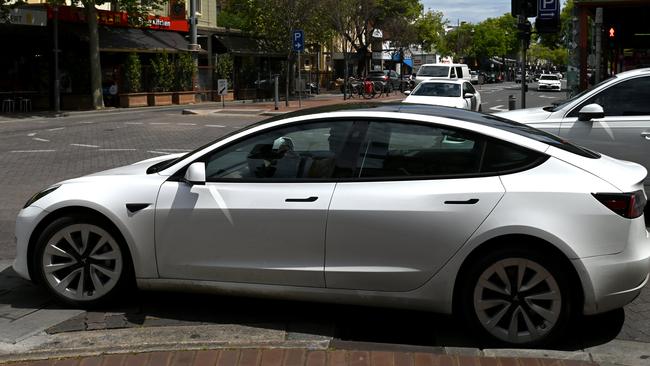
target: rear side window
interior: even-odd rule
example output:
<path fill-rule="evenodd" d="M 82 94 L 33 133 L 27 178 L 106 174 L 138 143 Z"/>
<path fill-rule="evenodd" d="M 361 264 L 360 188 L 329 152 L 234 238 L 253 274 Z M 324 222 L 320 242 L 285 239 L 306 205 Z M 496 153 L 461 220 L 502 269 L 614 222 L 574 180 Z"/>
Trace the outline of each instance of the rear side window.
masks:
<path fill-rule="evenodd" d="M 523 169 L 543 161 L 546 157 L 542 154 L 466 131 L 413 123 L 383 122 L 371 122 L 364 142 L 361 146 L 358 171 L 358 178 L 394 179 L 427 178 L 444 178 L 498 174 Z"/>
<path fill-rule="evenodd" d="M 463 74 L 462 67 L 456 67 L 456 73 L 458 78 L 463 78 Z"/>

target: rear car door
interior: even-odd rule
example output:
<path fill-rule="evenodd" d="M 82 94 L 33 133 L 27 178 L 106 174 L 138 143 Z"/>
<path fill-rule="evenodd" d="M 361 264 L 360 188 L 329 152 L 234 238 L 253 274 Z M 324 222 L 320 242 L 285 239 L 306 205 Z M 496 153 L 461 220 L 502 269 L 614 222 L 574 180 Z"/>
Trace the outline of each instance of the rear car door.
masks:
<path fill-rule="evenodd" d="M 622 81 L 599 92 L 586 100 L 570 111 L 562 121 L 560 131 L 561 136 L 577 144 L 620 159 L 631 161 L 641 164 L 650 172 L 650 76 L 641 76 Z M 605 117 L 586 121 L 578 121 L 578 113 L 585 105 L 596 103 L 603 107 Z"/>
<path fill-rule="evenodd" d="M 369 121 L 367 132 L 360 150 L 356 178 L 337 183 L 328 215 L 325 267 L 326 287 L 331 288 L 385 291 L 408 291 L 420 286 L 433 276 L 471 235 L 492 210 L 505 192 L 498 175 L 481 174 L 481 163 L 487 142 L 482 136 L 461 130 L 411 122 Z"/>

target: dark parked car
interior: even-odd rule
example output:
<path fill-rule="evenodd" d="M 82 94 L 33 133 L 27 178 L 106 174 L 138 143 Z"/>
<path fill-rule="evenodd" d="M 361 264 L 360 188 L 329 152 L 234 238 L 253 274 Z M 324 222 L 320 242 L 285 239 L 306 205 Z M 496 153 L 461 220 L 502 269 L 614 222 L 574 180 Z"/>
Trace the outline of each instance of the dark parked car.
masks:
<path fill-rule="evenodd" d="M 385 82 L 389 84 L 389 91 L 398 90 L 404 90 L 399 86 L 403 82 L 408 85 L 408 78 L 404 78 L 404 81 L 400 80 L 400 76 L 395 71 L 391 70 L 386 70 L 382 71 L 370 71 L 366 79 L 373 82 L 378 81 Z"/>

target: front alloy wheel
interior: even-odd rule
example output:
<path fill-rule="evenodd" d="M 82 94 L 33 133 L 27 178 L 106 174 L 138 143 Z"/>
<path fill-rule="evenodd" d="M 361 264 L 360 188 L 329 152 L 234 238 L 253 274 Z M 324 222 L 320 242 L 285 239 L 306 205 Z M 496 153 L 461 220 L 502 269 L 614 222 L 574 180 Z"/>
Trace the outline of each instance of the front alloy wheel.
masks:
<path fill-rule="evenodd" d="M 562 307 L 562 296 L 557 282 L 550 272 L 539 264 L 531 260 L 523 258 L 507 258 L 496 262 L 484 270 L 474 288 L 473 303 L 476 316 L 485 330 L 493 336 L 502 341 L 515 344 L 529 343 L 539 341 L 555 328 L 559 320 Z"/>
<path fill-rule="evenodd" d="M 97 225 L 89 223 L 73 223 L 55 229 L 52 235 L 48 235 L 46 239 L 41 245 L 41 269 L 43 278 L 52 292 L 65 301 L 77 304 L 91 303 L 104 298 L 115 289 L 123 274 L 124 262 L 124 256 L 118 242 L 108 231 Z"/>

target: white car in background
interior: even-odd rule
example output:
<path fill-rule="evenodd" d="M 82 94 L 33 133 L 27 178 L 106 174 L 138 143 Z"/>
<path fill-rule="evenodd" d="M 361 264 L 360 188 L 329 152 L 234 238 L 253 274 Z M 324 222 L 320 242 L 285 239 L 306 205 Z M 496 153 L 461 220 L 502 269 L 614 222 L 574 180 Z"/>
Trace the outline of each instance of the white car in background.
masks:
<path fill-rule="evenodd" d="M 408 94 L 407 98 L 402 102 L 407 103 L 411 103 L 435 105 L 451 107 L 481 112 L 481 97 L 479 92 L 473 87 L 471 83 L 464 79 L 448 80 L 434 80 L 425 80 L 417 85 L 415 89 Z"/>
<path fill-rule="evenodd" d="M 538 82 L 538 91 L 546 90 L 550 90 L 561 91 L 561 82 L 556 74 L 542 74 Z"/>

